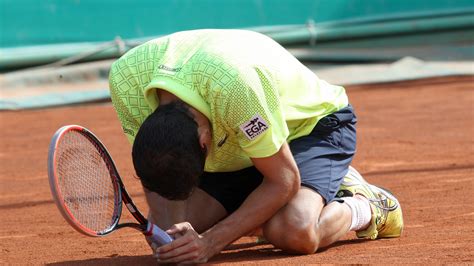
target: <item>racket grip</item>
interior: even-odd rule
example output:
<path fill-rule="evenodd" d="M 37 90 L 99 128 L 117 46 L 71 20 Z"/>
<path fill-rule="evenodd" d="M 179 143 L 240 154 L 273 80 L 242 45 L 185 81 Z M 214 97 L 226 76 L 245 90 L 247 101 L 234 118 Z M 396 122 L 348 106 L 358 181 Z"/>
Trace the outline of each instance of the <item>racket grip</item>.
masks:
<path fill-rule="evenodd" d="M 170 235 L 169 235 L 164 231 L 156 225 L 150 222 L 148 222 L 147 226 L 147 230 L 143 233 L 148 237 L 152 240 L 151 241 L 157 244 L 162 245 L 167 244 L 173 241 L 173 240 Z"/>

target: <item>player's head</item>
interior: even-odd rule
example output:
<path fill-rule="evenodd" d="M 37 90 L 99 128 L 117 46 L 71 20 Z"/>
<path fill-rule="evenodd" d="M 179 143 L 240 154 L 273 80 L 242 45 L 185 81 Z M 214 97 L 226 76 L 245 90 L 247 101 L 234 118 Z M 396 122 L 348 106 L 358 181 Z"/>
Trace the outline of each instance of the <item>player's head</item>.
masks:
<path fill-rule="evenodd" d="M 203 173 L 205 160 L 205 151 L 200 147 L 197 125 L 187 106 L 179 101 L 160 106 L 151 114 L 146 119 L 141 126 L 137 134 L 133 145 L 132 154 L 135 170 L 144 187 L 170 200 L 183 200 L 189 197 L 194 188 L 198 185 L 198 178 Z"/>

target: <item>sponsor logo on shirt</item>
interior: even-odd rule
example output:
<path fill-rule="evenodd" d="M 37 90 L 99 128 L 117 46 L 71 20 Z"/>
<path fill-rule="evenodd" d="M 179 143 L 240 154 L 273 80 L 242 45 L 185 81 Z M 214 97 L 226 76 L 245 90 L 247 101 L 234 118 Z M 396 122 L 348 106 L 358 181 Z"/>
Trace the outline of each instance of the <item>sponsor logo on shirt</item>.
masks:
<path fill-rule="evenodd" d="M 217 145 L 218 147 L 222 147 L 223 145 L 226 141 L 228 137 L 228 134 L 226 133 L 223 139 L 220 140 Z"/>
<path fill-rule="evenodd" d="M 164 65 L 159 65 L 158 68 L 166 71 L 173 72 L 178 72 L 182 69 L 181 67 L 175 68 Z"/>
<path fill-rule="evenodd" d="M 259 135 L 268 129 L 268 123 L 258 114 L 255 116 L 250 120 L 241 125 L 240 128 L 245 135 L 249 140 L 252 140 Z"/>
<path fill-rule="evenodd" d="M 134 136 L 135 136 L 134 131 L 130 129 L 123 127 L 124 134 L 125 133 L 129 135 Z"/>

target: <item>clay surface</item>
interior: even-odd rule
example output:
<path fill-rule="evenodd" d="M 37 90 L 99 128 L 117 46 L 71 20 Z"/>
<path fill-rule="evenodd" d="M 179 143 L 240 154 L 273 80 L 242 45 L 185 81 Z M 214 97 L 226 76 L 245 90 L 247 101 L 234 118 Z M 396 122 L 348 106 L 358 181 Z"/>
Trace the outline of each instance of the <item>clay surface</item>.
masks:
<path fill-rule="evenodd" d="M 474 256 L 474 172 L 474 79 L 470 77 L 449 77 L 397 83 L 350 87 L 346 89 L 358 116 L 358 151 L 353 164 L 369 182 L 388 188 L 398 197 L 403 208 L 405 220 L 405 230 L 401 238 L 370 241 L 356 239 L 354 234 L 350 233 L 341 241 L 312 255 L 302 256 L 290 256 L 269 245 L 256 245 L 254 237 L 243 237 L 212 259 L 211 263 L 244 263 L 273 264 L 343 263 L 404 264 L 408 263 L 437 264 L 474 262 Z M 139 181 L 134 178 L 131 160 L 131 147 L 122 133 L 115 112 L 110 103 L 12 112 L 0 112 L 0 264 L 108 265 L 151 265 L 155 263 L 142 236 L 132 229 L 124 229 L 104 238 L 90 238 L 77 233 L 62 218 L 52 200 L 47 179 L 47 155 L 49 142 L 52 135 L 60 126 L 68 124 L 81 124 L 96 133 L 109 149 L 129 191 L 139 206 L 146 211 L 146 206 Z M 125 216 L 121 219 L 130 220 L 131 216 L 124 210 Z"/>

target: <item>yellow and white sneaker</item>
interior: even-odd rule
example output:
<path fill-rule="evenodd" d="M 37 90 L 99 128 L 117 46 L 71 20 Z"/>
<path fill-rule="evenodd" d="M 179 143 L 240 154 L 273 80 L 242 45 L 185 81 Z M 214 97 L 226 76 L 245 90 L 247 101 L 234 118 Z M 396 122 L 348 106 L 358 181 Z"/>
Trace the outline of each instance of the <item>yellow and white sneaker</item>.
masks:
<path fill-rule="evenodd" d="M 403 230 L 403 218 L 401 206 L 395 196 L 385 189 L 370 184 L 353 168 L 349 166 L 349 172 L 344 178 L 344 179 L 337 194 L 338 197 L 351 196 L 358 194 L 363 196 L 369 200 L 372 213 L 372 218 L 369 226 L 366 230 L 357 231 L 356 233 L 359 238 L 368 238 L 372 239 L 383 238 L 399 237 Z"/>

